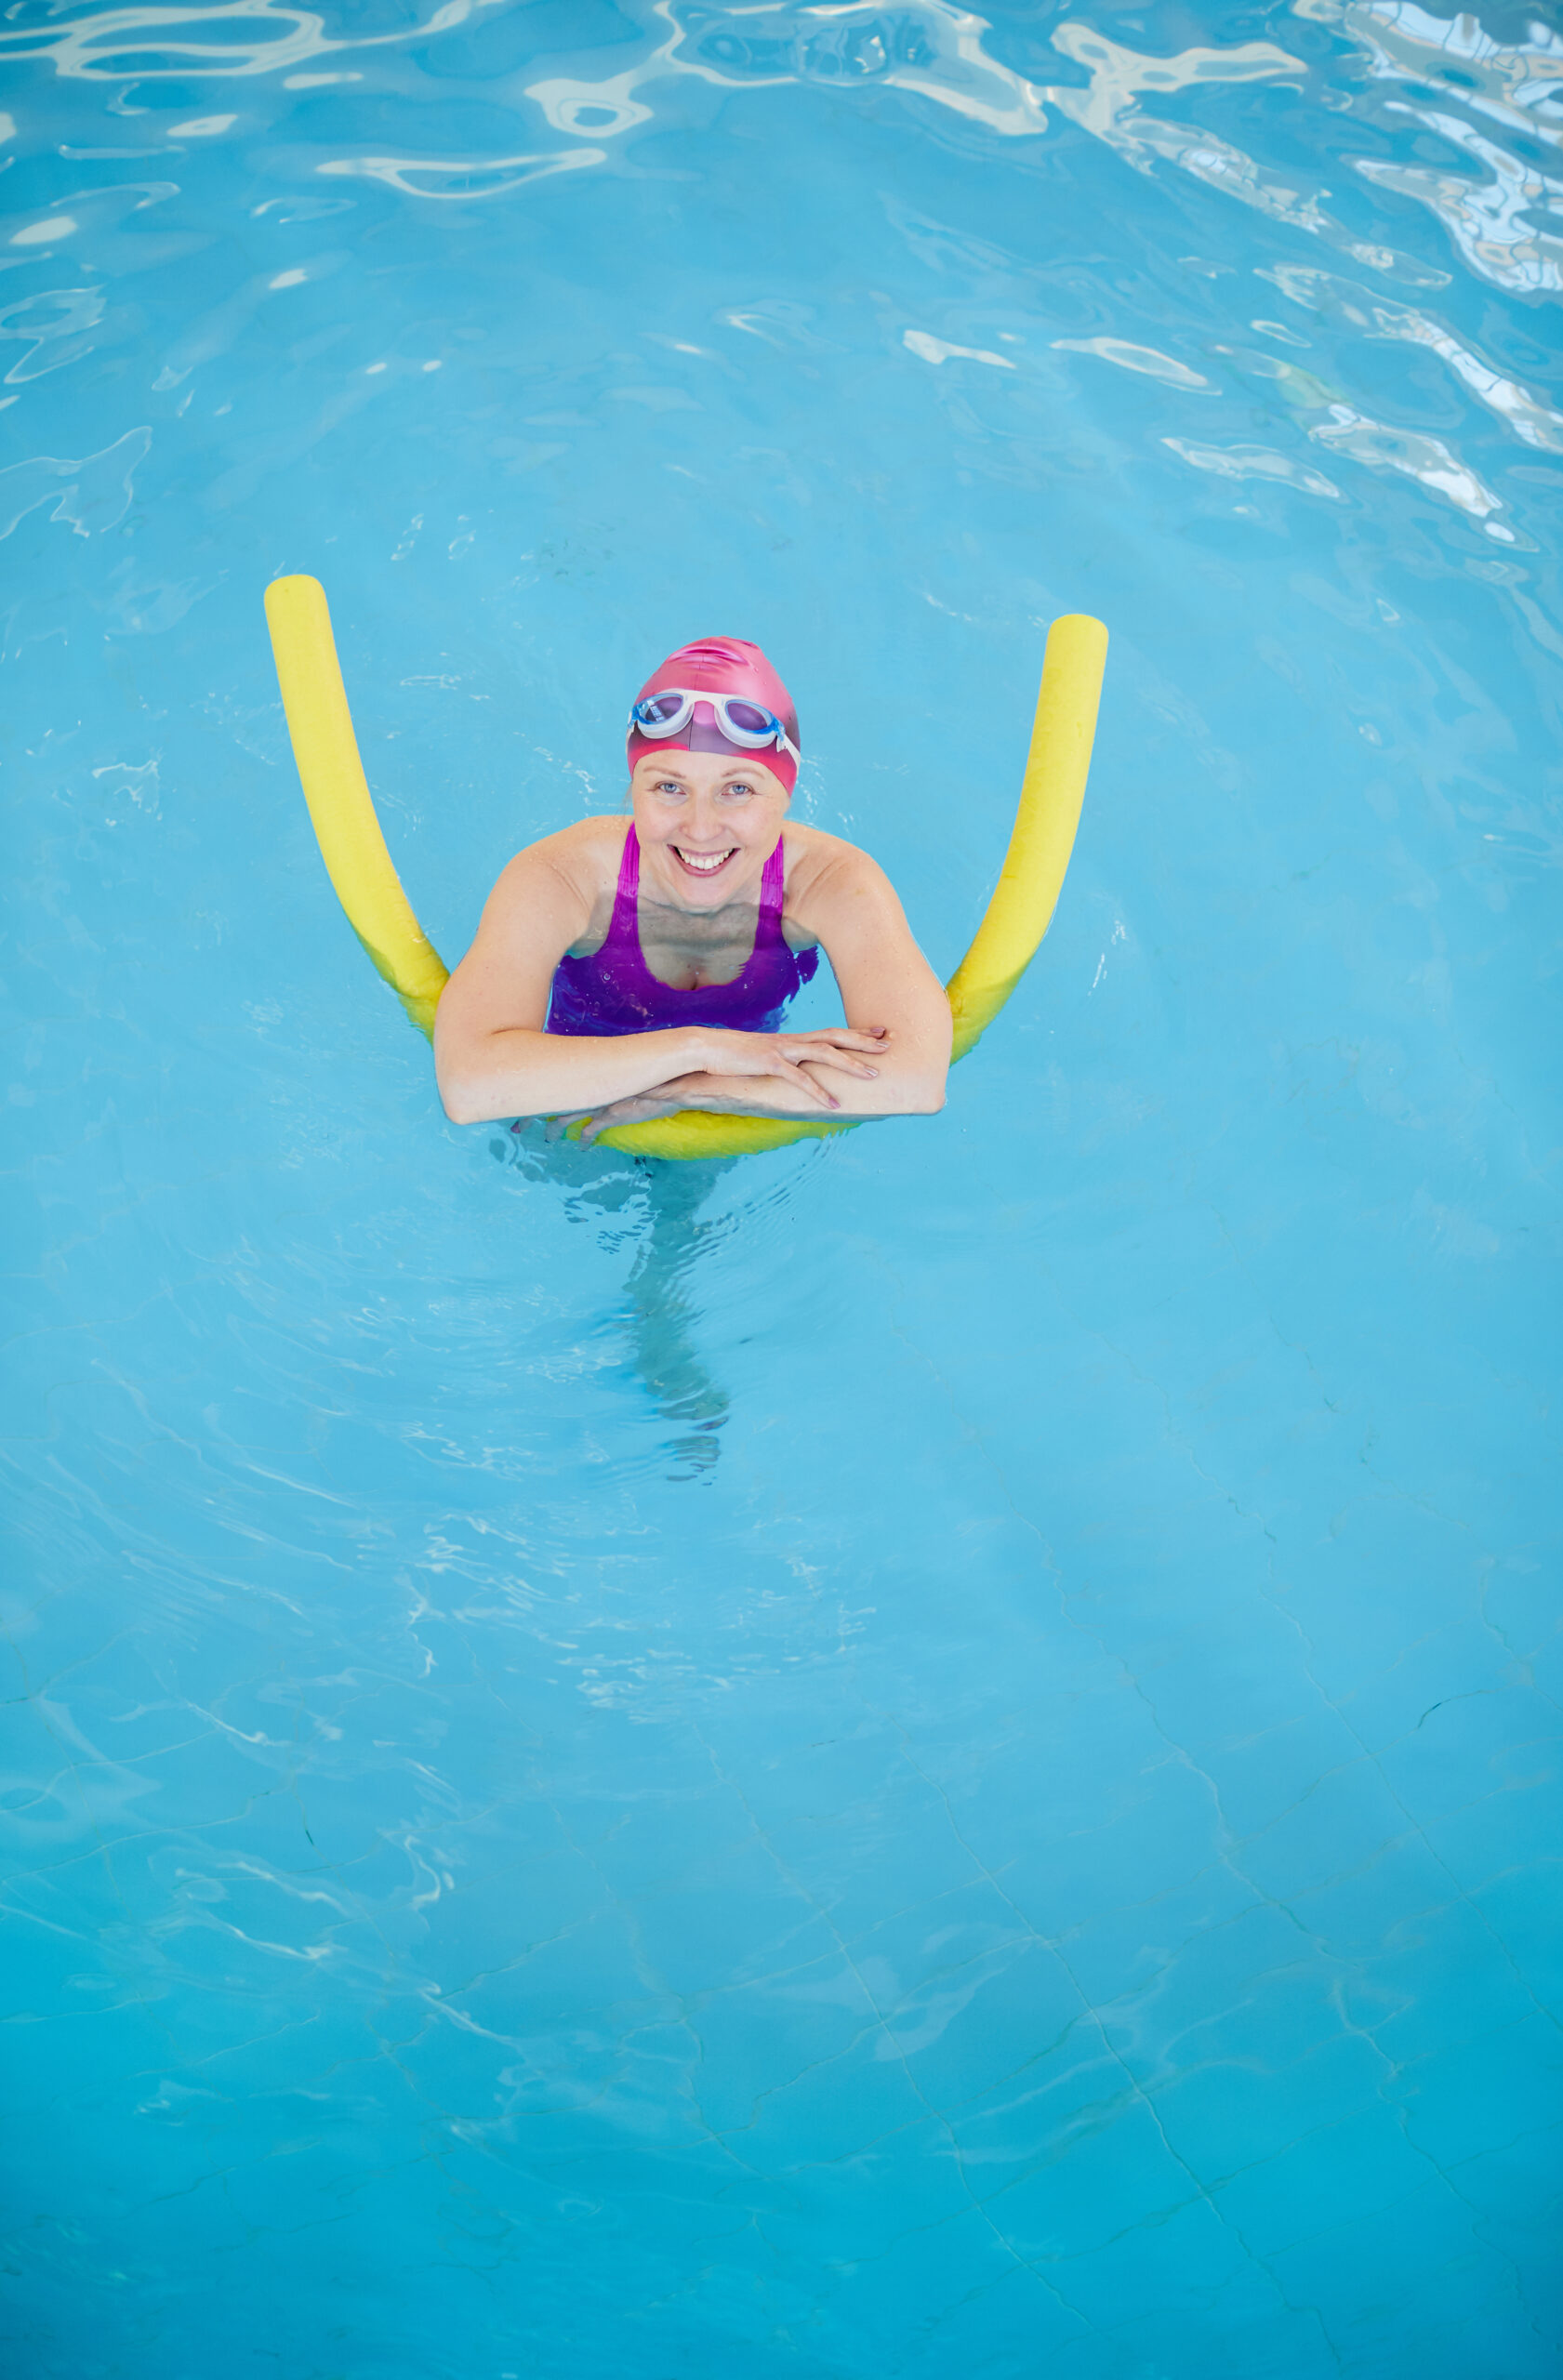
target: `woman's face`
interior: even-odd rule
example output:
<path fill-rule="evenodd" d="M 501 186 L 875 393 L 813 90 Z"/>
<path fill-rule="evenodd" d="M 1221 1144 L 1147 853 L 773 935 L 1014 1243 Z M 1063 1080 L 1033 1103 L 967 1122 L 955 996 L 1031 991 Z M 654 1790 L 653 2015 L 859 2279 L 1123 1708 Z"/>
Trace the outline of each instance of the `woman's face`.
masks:
<path fill-rule="evenodd" d="M 674 748 L 660 754 L 644 754 L 637 760 L 630 782 L 630 797 L 642 863 L 656 894 L 687 908 L 714 910 L 737 898 L 756 898 L 765 862 L 779 840 L 789 795 L 771 771 L 756 761 L 721 754 Z"/>

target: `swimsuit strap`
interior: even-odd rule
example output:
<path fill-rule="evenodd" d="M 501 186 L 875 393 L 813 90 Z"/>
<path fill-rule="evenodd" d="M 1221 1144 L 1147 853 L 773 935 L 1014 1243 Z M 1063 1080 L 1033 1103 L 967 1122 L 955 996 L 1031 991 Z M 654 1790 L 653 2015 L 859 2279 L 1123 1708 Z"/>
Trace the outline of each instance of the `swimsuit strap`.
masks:
<path fill-rule="evenodd" d="M 786 860 L 784 840 L 780 838 L 765 864 L 761 883 L 760 912 L 757 927 L 756 948 L 760 948 L 761 939 L 770 928 L 769 939 L 779 939 L 781 918 L 785 902 L 785 879 Z"/>
<path fill-rule="evenodd" d="M 632 820 L 629 825 L 616 879 L 614 904 L 605 939 L 592 959 L 577 963 L 606 967 L 619 973 L 628 966 L 633 970 L 642 965 L 638 927 L 638 888 L 641 851 Z"/>
<path fill-rule="evenodd" d="M 621 909 L 628 907 L 631 920 L 635 919 L 638 898 L 641 852 L 634 822 L 632 818 L 629 824 L 616 881 L 613 930 L 618 927 Z"/>

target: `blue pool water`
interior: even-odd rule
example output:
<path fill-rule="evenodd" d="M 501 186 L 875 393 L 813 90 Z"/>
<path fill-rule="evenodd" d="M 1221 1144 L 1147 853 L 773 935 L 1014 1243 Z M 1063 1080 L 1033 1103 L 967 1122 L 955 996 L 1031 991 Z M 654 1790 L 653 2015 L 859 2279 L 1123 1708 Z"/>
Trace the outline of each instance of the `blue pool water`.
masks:
<path fill-rule="evenodd" d="M 682 0 L 328 0 L 325 9 L 23 1 L 0 16 L 0 311 L 11 1310 L 5 1384 L 8 2370 L 36 2380 L 1539 2380 L 1556 2372 L 1560 1995 L 1555 1241 L 1563 34 L 1515 6 L 1448 20 L 1399 0 L 1146 10 Z M 1093 611 L 1115 640 L 1086 822 L 1051 939 L 944 1112 L 729 1166 L 662 1167 L 444 1122 L 427 1057 L 336 909 L 293 775 L 259 607 L 279 571 L 325 582 L 371 779 L 408 891 L 448 960 L 517 845 L 619 797 L 626 695 L 672 642 L 714 629 L 760 639 L 798 689 L 807 753 L 799 807 L 881 857 L 941 970 L 974 931 L 1008 829 L 1047 621 Z"/>

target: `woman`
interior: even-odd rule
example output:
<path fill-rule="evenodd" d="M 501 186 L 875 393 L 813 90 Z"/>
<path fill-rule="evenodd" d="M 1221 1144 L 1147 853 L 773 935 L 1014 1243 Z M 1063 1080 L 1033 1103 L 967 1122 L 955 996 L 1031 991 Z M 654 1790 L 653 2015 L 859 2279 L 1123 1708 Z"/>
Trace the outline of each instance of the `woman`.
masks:
<path fill-rule="evenodd" d="M 758 646 L 712 637 L 675 652 L 649 680 L 630 710 L 630 818 L 592 817 L 527 848 L 507 866 L 489 898 L 473 945 L 443 992 L 435 1033 L 436 1073 L 446 1113 L 457 1123 L 536 1114 L 584 1120 L 584 1141 L 607 1128 L 693 1107 L 718 1114 L 851 1119 L 936 1112 L 943 1104 L 952 1025 L 946 993 L 912 938 L 893 887 L 874 861 L 844 840 L 787 819 L 800 756 L 795 707 Z M 847 1025 L 792 1034 L 782 1024 L 787 1004 L 816 970 L 820 946 L 831 960 Z"/>

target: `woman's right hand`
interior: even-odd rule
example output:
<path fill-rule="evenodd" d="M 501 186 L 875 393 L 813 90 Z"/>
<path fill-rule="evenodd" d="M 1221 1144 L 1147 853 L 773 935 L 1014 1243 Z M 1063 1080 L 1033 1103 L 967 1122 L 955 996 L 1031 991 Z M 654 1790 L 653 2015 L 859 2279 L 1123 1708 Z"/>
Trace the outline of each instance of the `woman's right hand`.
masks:
<path fill-rule="evenodd" d="M 841 1105 L 810 1070 L 809 1062 L 823 1062 L 841 1072 L 863 1079 L 876 1079 L 879 1068 L 868 1060 L 884 1053 L 888 1037 L 884 1028 L 860 1032 L 842 1025 L 799 1033 L 760 1034 L 716 1028 L 692 1028 L 690 1038 L 695 1053 L 689 1070 L 722 1077 L 776 1078 L 801 1084 L 816 1103 L 830 1110 Z"/>

